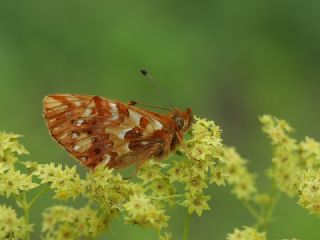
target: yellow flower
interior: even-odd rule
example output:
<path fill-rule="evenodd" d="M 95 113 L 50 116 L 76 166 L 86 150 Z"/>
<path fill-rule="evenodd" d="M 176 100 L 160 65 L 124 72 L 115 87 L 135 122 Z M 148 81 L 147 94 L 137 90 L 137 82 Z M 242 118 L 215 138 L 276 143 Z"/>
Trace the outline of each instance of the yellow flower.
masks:
<path fill-rule="evenodd" d="M 169 165 L 159 162 L 160 161 L 155 161 L 151 159 L 152 160 L 149 160 L 145 163 L 143 165 L 140 169 L 137 176 L 142 180 L 143 180 L 143 184 L 146 184 L 153 181 L 153 180 L 162 178 L 161 171 L 161 169 L 166 167 Z"/>
<path fill-rule="evenodd" d="M 269 115 L 263 115 L 263 116 L 259 118 L 261 123 L 263 124 L 263 131 L 267 133 L 271 139 L 272 140 L 272 144 L 276 145 L 281 144 L 294 144 L 295 140 L 289 137 L 288 134 L 289 133 L 293 131 L 293 128 L 284 120 L 279 119 L 275 117 L 273 117 Z"/>
<path fill-rule="evenodd" d="M 204 196 L 204 189 L 208 187 L 209 182 L 214 183 L 223 184 L 223 180 L 217 178 L 220 176 L 224 178 L 225 174 L 220 172 L 214 172 L 214 166 L 223 164 L 223 160 L 222 156 L 223 148 L 221 136 L 221 129 L 212 121 L 195 117 L 195 122 L 192 126 L 191 131 L 191 137 L 183 143 L 179 150 L 184 154 L 187 158 L 178 163 L 174 163 L 173 167 L 168 172 L 170 175 L 170 181 L 172 182 L 176 181 L 181 182 L 185 185 L 185 199 L 181 205 L 187 207 L 189 213 L 196 212 L 198 216 L 202 215 L 203 210 L 208 210 L 210 209 L 207 203 L 211 196 Z M 210 178 L 210 173 L 215 175 L 216 181 L 212 180 L 214 177 Z"/>
<path fill-rule="evenodd" d="M 313 139 L 314 138 L 306 137 L 305 140 L 300 143 L 301 157 L 303 160 L 306 166 L 304 166 L 308 169 L 309 168 L 316 168 L 320 166 L 320 143 Z"/>
<path fill-rule="evenodd" d="M 65 200 L 72 198 L 74 199 L 84 192 L 84 181 L 80 179 L 80 178 L 76 171 L 76 167 L 69 168 L 68 166 L 64 168 L 59 164 L 56 166 L 52 163 L 48 164 L 37 165 L 37 170 L 32 173 L 40 179 L 41 179 L 41 183 L 49 183 L 50 187 L 55 193 L 54 198 Z"/>
<path fill-rule="evenodd" d="M 260 119 L 263 125 L 263 130 L 271 139 L 272 144 L 274 149 L 273 148 L 272 168 L 268 171 L 268 175 L 274 179 L 275 183 L 279 190 L 285 193 L 289 196 L 295 195 L 295 189 L 292 188 L 292 178 L 298 173 L 302 170 L 302 164 L 303 162 L 299 155 L 299 146 L 296 140 L 290 137 L 288 134 L 293 131 L 292 127 L 285 121 L 272 116 L 264 115 Z"/>
<path fill-rule="evenodd" d="M 32 231 L 32 225 L 30 225 L 26 224 L 23 218 L 18 218 L 15 211 L 10 207 L 6 207 L 5 205 L 0 205 L 0 230 L 1 228 L 0 235 L 0 239 L 9 239 L 8 236 L 10 236 L 10 239 L 25 239 L 27 233 Z"/>
<path fill-rule="evenodd" d="M 125 219 L 127 223 L 131 223 L 138 224 L 143 227 L 151 227 L 155 229 L 160 230 L 166 226 L 170 216 L 165 215 L 165 211 L 158 206 L 153 204 L 147 196 L 143 194 L 134 195 L 130 198 L 128 202 L 123 205 L 124 208 L 127 213 Z"/>
<path fill-rule="evenodd" d="M 185 145 L 182 146 L 181 151 L 186 154 L 187 157 L 191 159 L 205 160 L 209 157 L 210 158 L 220 158 L 222 152 L 222 148 L 221 129 L 212 121 L 206 119 L 202 119 L 194 117 L 196 121 L 192 126 L 191 132 L 192 138 L 187 141 Z"/>
<path fill-rule="evenodd" d="M 135 184 L 130 183 L 126 180 L 122 179 L 121 174 L 113 174 L 113 170 L 109 169 L 102 165 L 99 165 L 93 170 L 87 173 L 87 177 L 84 183 L 86 191 L 85 190 L 85 195 L 90 199 L 97 202 L 99 204 L 104 207 L 109 208 L 116 210 L 120 209 L 122 204 L 133 194 L 133 191 L 143 191 Z"/>
<path fill-rule="evenodd" d="M 212 167 L 211 168 L 211 178 L 210 183 L 214 183 L 219 186 L 224 186 L 226 185 L 226 181 L 228 177 L 227 171 L 225 165 L 226 164 L 218 164 Z"/>
<path fill-rule="evenodd" d="M 159 240 L 171 240 L 172 238 L 172 234 L 167 232 L 165 232 L 164 235 L 160 235 L 159 238 Z"/>
<path fill-rule="evenodd" d="M 253 196 L 253 195 L 257 190 L 255 184 L 255 174 L 250 173 L 247 168 L 247 160 L 242 158 L 233 147 L 224 147 L 224 152 L 223 157 L 225 165 L 226 173 L 226 181 L 233 186 L 232 194 L 233 192 L 238 199 L 250 200 Z"/>
<path fill-rule="evenodd" d="M 236 196 L 239 199 L 250 200 L 257 191 L 256 187 L 255 186 L 255 176 L 254 174 L 246 173 L 247 174 L 243 174 L 242 178 L 237 181 L 234 185 L 234 187 L 232 191 Z"/>
<path fill-rule="evenodd" d="M 31 171 L 32 172 L 36 171 L 38 168 L 38 163 L 30 161 L 25 161 L 27 162 L 23 162 L 23 163 L 27 169 Z"/>
<path fill-rule="evenodd" d="M 182 204 L 182 206 L 184 206 L 188 208 L 189 215 L 195 211 L 199 217 L 201 216 L 203 211 L 206 210 L 210 210 L 210 208 L 207 202 L 209 201 L 211 197 L 209 196 L 205 196 L 201 193 L 197 193 L 187 193 L 186 195 L 186 199 Z"/>
<path fill-rule="evenodd" d="M 0 160 L 4 161 L 4 159 L 3 159 L 8 152 L 15 153 L 20 154 L 18 155 L 24 154 L 28 154 L 28 152 L 24 147 L 24 146 L 19 143 L 18 140 L 21 136 L 21 135 L 10 133 L 0 132 Z"/>
<path fill-rule="evenodd" d="M 0 174 L 0 195 L 5 195 L 8 199 L 12 194 L 16 195 L 20 195 L 20 191 L 27 191 L 35 188 L 39 185 L 37 184 L 32 182 L 32 177 L 31 175 L 21 174 L 20 171 L 16 171 L 12 168 L 5 170 Z"/>
<path fill-rule="evenodd" d="M 147 195 L 141 194 L 139 195 L 133 195 L 128 202 L 123 205 L 124 209 L 128 212 L 130 213 L 130 215 L 134 217 L 139 216 L 145 214 L 147 207 L 150 203 L 150 199 L 145 196 Z"/>
<path fill-rule="evenodd" d="M 168 178 L 164 177 L 160 179 L 155 179 L 153 182 L 148 185 L 148 188 L 152 191 L 152 195 L 155 196 L 166 196 L 171 195 L 176 193 L 176 190 L 173 184 L 171 184 Z"/>
<path fill-rule="evenodd" d="M 53 237 L 56 239 L 78 239 L 88 237 L 92 238 L 96 236 L 107 228 L 108 221 L 107 220 L 108 214 L 102 214 L 88 206 L 83 207 L 78 209 L 66 206 L 57 205 L 47 209 L 43 214 L 43 223 L 42 230 L 45 234 L 46 238 Z"/>
<path fill-rule="evenodd" d="M 3 163 L 4 165 L 13 166 L 13 165 L 18 159 L 16 155 L 27 154 L 28 154 L 28 152 L 18 141 L 18 140 L 21 136 L 16 134 L 10 133 L 0 132 L 0 163 Z"/>
<path fill-rule="evenodd" d="M 193 175 L 195 176 L 191 176 L 188 181 L 185 188 L 187 190 L 192 194 L 198 192 L 202 192 L 203 187 L 204 188 L 208 188 L 208 186 L 203 178 L 199 175 Z"/>
<path fill-rule="evenodd" d="M 257 229 L 245 226 L 242 230 L 240 230 L 236 228 L 233 233 L 228 234 L 226 240 L 267 240 L 265 232 L 258 232 Z"/>
<path fill-rule="evenodd" d="M 312 214 L 320 215 L 320 169 L 316 170 L 310 169 L 305 171 L 295 179 L 295 184 L 299 198 L 298 204 L 305 208 Z"/>
<path fill-rule="evenodd" d="M 168 176 L 169 174 L 169 179 L 170 183 L 177 182 L 185 182 L 188 174 L 188 167 L 186 161 L 173 161 L 173 163 L 171 167 L 167 172 Z"/>

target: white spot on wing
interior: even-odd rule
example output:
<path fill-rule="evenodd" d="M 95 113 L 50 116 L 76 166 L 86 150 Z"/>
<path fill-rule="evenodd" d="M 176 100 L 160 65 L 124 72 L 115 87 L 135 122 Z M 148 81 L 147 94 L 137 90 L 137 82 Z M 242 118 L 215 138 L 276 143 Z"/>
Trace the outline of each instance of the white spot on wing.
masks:
<path fill-rule="evenodd" d="M 82 125 L 85 121 L 83 119 L 79 119 L 76 124 L 77 127 L 78 125 L 78 127 Z"/>
<path fill-rule="evenodd" d="M 74 104 L 76 107 L 80 107 L 82 104 L 82 102 L 80 101 L 75 101 Z"/>
<path fill-rule="evenodd" d="M 71 138 L 75 139 L 79 137 L 79 134 L 77 132 L 73 132 L 71 135 Z"/>
<path fill-rule="evenodd" d="M 127 128 L 127 129 L 120 130 L 118 134 L 117 135 L 118 138 L 123 139 L 124 139 L 125 134 L 129 131 L 131 130 L 131 128 Z"/>
<path fill-rule="evenodd" d="M 129 147 L 129 143 L 125 143 L 127 144 L 123 145 L 122 150 L 123 153 L 127 153 L 131 151 Z"/>
<path fill-rule="evenodd" d="M 54 108 L 60 106 L 62 107 L 65 106 L 65 105 L 61 103 L 61 102 L 50 97 L 47 97 L 45 100 L 46 107 L 49 108 Z"/>
<path fill-rule="evenodd" d="M 153 124 L 152 126 L 150 122 L 143 131 L 144 132 L 142 132 L 144 137 L 149 136 L 153 134 L 154 129 Z"/>
<path fill-rule="evenodd" d="M 69 134 L 65 133 L 58 138 L 61 140 L 68 136 L 68 135 Z"/>
<path fill-rule="evenodd" d="M 92 112 L 93 112 L 92 108 L 87 107 L 84 112 L 83 115 L 84 117 L 88 117 L 91 116 Z"/>
<path fill-rule="evenodd" d="M 106 165 L 108 164 L 111 159 L 111 156 L 109 154 L 105 154 L 103 157 L 102 163 Z"/>
<path fill-rule="evenodd" d="M 78 100 L 78 97 L 73 96 L 68 94 L 64 94 L 60 95 L 63 96 L 69 101 L 73 101 Z"/>
<path fill-rule="evenodd" d="M 92 142 L 90 138 L 85 138 L 80 140 L 77 142 L 78 143 L 74 145 L 73 149 L 76 151 L 83 152 L 87 150 L 92 146 Z"/>
<path fill-rule="evenodd" d="M 161 130 L 163 127 L 163 125 L 158 121 L 154 119 L 151 120 L 151 124 L 152 124 L 154 129 L 157 130 Z"/>
<path fill-rule="evenodd" d="M 55 127 L 51 130 L 53 131 L 56 132 L 54 131 L 59 131 L 61 128 L 61 126 L 56 126 L 58 127 Z"/>
<path fill-rule="evenodd" d="M 115 103 L 110 103 L 111 111 L 112 115 L 110 119 L 111 120 L 117 120 L 118 118 L 118 109 Z"/>
<path fill-rule="evenodd" d="M 73 147 L 73 150 L 76 151 L 80 149 L 80 146 L 77 144 L 76 143 Z"/>
<path fill-rule="evenodd" d="M 133 121 L 135 125 L 139 126 L 140 124 L 140 120 L 142 116 L 138 113 L 130 109 L 129 110 L 129 118 Z"/>
<path fill-rule="evenodd" d="M 97 107 L 96 106 L 94 101 L 91 101 L 89 105 L 88 106 L 88 107 L 93 108 Z"/>

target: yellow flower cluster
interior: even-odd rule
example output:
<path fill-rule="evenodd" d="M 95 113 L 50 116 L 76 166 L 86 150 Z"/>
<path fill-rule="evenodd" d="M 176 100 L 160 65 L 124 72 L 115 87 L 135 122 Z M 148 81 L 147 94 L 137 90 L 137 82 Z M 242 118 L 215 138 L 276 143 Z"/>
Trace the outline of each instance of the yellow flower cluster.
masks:
<path fill-rule="evenodd" d="M 265 232 L 257 232 L 259 231 L 255 228 L 247 227 L 246 226 L 241 230 L 236 228 L 233 233 L 228 234 L 226 240 L 267 240 Z"/>
<path fill-rule="evenodd" d="M 18 142 L 19 135 L 8 133 L 0 132 L 0 195 L 5 195 L 8 199 L 12 194 L 16 196 L 20 195 L 22 191 L 27 191 L 37 187 L 39 185 L 32 182 L 32 175 L 23 174 L 18 170 L 15 169 L 14 164 L 18 159 L 16 154 L 28 154 L 27 150 Z"/>
<path fill-rule="evenodd" d="M 257 191 L 255 184 L 255 174 L 250 173 L 247 168 L 247 160 L 241 157 L 233 147 L 224 147 L 223 155 L 222 159 L 224 163 L 223 171 L 226 176 L 226 179 L 229 184 L 233 186 L 232 192 L 238 199 L 243 200 L 251 200 Z"/>
<path fill-rule="evenodd" d="M 318 169 L 320 166 L 320 143 L 313 139 L 314 138 L 306 137 L 305 140 L 300 142 L 299 147 L 300 155 L 302 162 L 303 168 L 308 169 Z"/>
<path fill-rule="evenodd" d="M 208 183 L 217 183 L 219 186 L 224 180 L 224 174 L 218 173 L 222 162 L 221 158 L 223 150 L 221 135 L 221 129 L 212 121 L 195 117 L 196 122 L 192 125 L 191 132 L 191 137 L 182 146 L 179 150 L 186 156 L 186 159 L 174 163 L 172 167 L 168 171 L 170 182 L 180 182 L 185 184 L 185 199 L 182 203 L 182 205 L 188 208 L 189 214 L 196 212 L 198 216 L 201 216 L 204 210 L 210 210 L 208 203 L 211 197 L 204 195 L 204 189 L 208 188 Z M 210 173 L 215 176 L 221 176 L 214 181 L 211 180 L 216 178 L 214 177 L 210 177 Z"/>
<path fill-rule="evenodd" d="M 219 159 L 222 153 L 222 147 L 221 130 L 219 126 L 218 126 L 212 121 L 206 119 L 202 119 L 194 116 L 195 122 L 192 126 L 191 131 L 192 137 L 188 140 L 187 140 L 185 145 L 184 152 L 188 158 L 206 161 L 209 157 L 210 160 L 214 158 Z"/>
<path fill-rule="evenodd" d="M 169 217 L 165 215 L 165 212 L 160 203 L 154 201 L 152 198 L 154 190 L 158 193 L 154 195 L 160 195 L 164 190 L 159 186 L 150 187 L 156 184 L 150 178 L 150 181 L 144 180 L 145 187 L 141 184 L 131 182 L 123 179 L 119 173 L 115 174 L 114 173 L 113 169 L 108 169 L 103 166 L 98 166 L 95 170 L 88 173 L 85 183 L 86 190 L 85 193 L 87 197 L 97 203 L 100 208 L 108 209 L 108 210 L 113 219 L 121 212 L 125 214 L 124 218 L 127 224 L 137 224 L 142 227 L 149 227 L 159 231 L 164 227 L 166 227 Z M 153 166 L 153 170 L 158 163 L 152 161 L 148 164 Z M 152 192 L 149 192 L 149 195 L 145 194 L 152 187 Z M 142 172 L 146 173 L 146 166 Z"/>
<path fill-rule="evenodd" d="M 101 208 L 106 208 L 112 211 L 119 211 L 122 209 L 122 205 L 126 202 L 133 193 L 134 184 L 127 181 L 123 179 L 119 173 L 115 174 L 114 173 L 113 169 L 109 169 L 102 165 L 100 165 L 93 171 L 88 172 L 85 183 L 85 195 L 90 199 L 98 203 Z"/>
<path fill-rule="evenodd" d="M 266 240 L 266 233 L 258 231 L 259 227 L 266 226 L 271 220 L 277 197 L 269 194 L 258 193 L 255 182 L 256 176 L 248 171 L 246 160 L 232 147 L 223 146 L 221 136 L 221 129 L 212 121 L 195 117 L 195 122 L 192 126 L 188 137 L 178 149 L 179 156 L 173 161 L 160 161 L 148 160 L 139 170 L 136 178 L 128 180 L 122 178 L 120 173 L 101 165 L 87 172 L 85 178 L 81 178 L 77 171 L 76 167 L 65 167 L 60 164 L 38 164 L 34 162 L 24 162 L 25 169 L 29 170 L 27 175 L 15 169 L 15 163 L 20 162 L 16 155 L 28 153 L 18 141 L 19 135 L 0 133 L 0 196 L 13 197 L 25 213 L 25 218 L 17 218 L 16 213 L 10 208 L 0 205 L 0 229 L 5 229 L 0 234 L 0 238 L 4 236 L 16 239 L 29 239 L 25 236 L 33 230 L 28 222 L 29 210 L 34 203 L 48 188 L 54 192 L 54 198 L 64 200 L 84 198 L 87 202 L 85 207 L 78 209 L 66 206 L 56 205 L 45 210 L 43 214 L 43 239 L 81 239 L 94 238 L 108 227 L 109 222 L 121 216 L 127 224 L 136 224 L 142 227 L 154 228 L 159 234 L 160 240 L 172 240 L 172 235 L 164 230 L 168 225 L 169 216 L 166 212 L 166 208 L 178 205 L 185 207 L 190 215 L 194 213 L 200 217 L 205 210 L 211 210 L 208 203 L 211 197 L 204 193 L 211 183 L 222 187 L 227 184 L 232 186 L 232 192 L 239 200 L 243 200 L 244 204 L 257 221 L 257 228 L 247 227 L 236 229 L 227 236 L 227 240 Z M 273 153 L 272 166 L 269 173 L 278 189 L 286 194 L 299 196 L 299 204 L 314 214 L 320 215 L 320 143 L 309 137 L 299 143 L 288 134 L 293 130 L 289 124 L 282 120 L 266 115 L 260 118 L 263 125 L 263 130 L 269 135 L 274 149 Z M 38 193 L 28 202 L 27 191 L 41 185 L 48 186 Z M 5 220 L 10 218 L 9 222 L 15 224 L 7 224 Z"/>
<path fill-rule="evenodd" d="M 228 234 L 226 240 L 267 240 L 266 233 L 267 232 L 259 232 L 257 228 L 250 227 L 244 226 L 243 229 L 234 229 L 233 233 Z M 296 238 L 291 238 L 293 239 L 281 239 L 284 240 L 300 240 Z"/>
<path fill-rule="evenodd" d="M 13 166 L 9 168 L 2 163 L 0 163 L 0 195 L 4 195 L 8 198 L 13 194 L 16 196 L 20 195 L 22 191 L 27 191 L 37 187 L 38 185 L 37 183 L 33 183 L 32 181 L 32 177 L 33 176 L 20 173 L 20 171 L 13 168 Z"/>
<path fill-rule="evenodd" d="M 288 135 L 292 130 L 289 124 L 284 121 L 271 116 L 265 115 L 260 118 L 263 125 L 263 130 L 270 136 L 274 148 L 273 165 L 269 175 L 274 179 L 277 186 L 280 190 L 290 196 L 297 195 L 299 196 L 299 204 L 313 214 L 320 215 L 320 143 L 310 137 L 306 137 L 303 141 L 299 142 L 292 138 Z"/>
<path fill-rule="evenodd" d="M 51 162 L 50 164 L 38 164 L 36 167 L 33 163 L 32 168 L 37 169 L 31 173 L 36 176 L 41 180 L 41 184 L 48 183 L 50 187 L 55 193 L 54 198 L 64 200 L 66 200 L 70 198 L 75 199 L 82 193 L 84 192 L 84 181 L 80 179 L 80 178 L 76 171 L 76 166 L 71 168 L 67 167 L 63 168 L 61 164 L 57 164 L 57 166 Z"/>
<path fill-rule="evenodd" d="M 143 185 L 147 185 L 151 182 L 153 182 L 157 179 L 162 179 L 166 176 L 160 171 L 163 169 L 167 167 L 169 165 L 159 161 L 155 161 L 151 159 L 144 163 L 140 169 L 137 175 L 139 179 L 140 179 L 143 181 Z"/>
<path fill-rule="evenodd" d="M 297 189 L 298 194 L 299 198 L 298 204 L 305 208 L 311 213 L 320 216 L 320 169 L 315 170 L 313 169 L 310 169 L 303 171 L 302 174 L 298 175 L 294 183 L 294 185 Z"/>
<path fill-rule="evenodd" d="M 17 217 L 16 213 L 11 207 L 7 207 L 4 205 L 0 205 L 0 239 L 14 239 L 18 240 L 20 239 L 24 240 L 26 236 L 27 233 L 32 231 L 32 225 L 26 223 L 23 217 L 19 218 Z"/>
<path fill-rule="evenodd" d="M 143 165 L 139 171 L 138 176 L 139 179 L 142 180 L 143 192 L 151 197 L 153 201 L 156 199 L 158 199 L 157 203 L 159 208 L 160 199 L 162 203 L 162 208 L 165 203 L 167 203 L 172 206 L 175 204 L 174 199 L 170 197 L 175 195 L 177 191 L 175 187 L 172 183 L 168 174 L 162 171 L 166 169 L 169 165 L 159 161 L 150 160 Z"/>
<path fill-rule="evenodd" d="M 171 240 L 172 238 L 172 234 L 167 232 L 164 233 L 164 234 L 159 237 L 159 240 Z"/>
<path fill-rule="evenodd" d="M 28 152 L 18 141 L 18 140 L 21 136 L 16 134 L 10 133 L 0 132 L 0 163 L 7 164 L 11 165 L 10 166 L 16 162 L 18 158 L 17 158 L 16 154 L 20 155 L 23 154 L 28 154 Z"/>
<path fill-rule="evenodd" d="M 273 178 L 276 185 L 278 189 L 283 192 L 292 197 L 296 192 L 297 189 L 293 188 L 292 181 L 298 172 L 301 171 L 301 161 L 299 157 L 299 147 L 297 141 L 289 136 L 289 133 L 293 131 L 293 129 L 286 121 L 267 115 L 265 115 L 259 118 L 263 126 L 263 131 L 270 137 L 273 148 L 272 168 L 268 172 L 269 176 Z"/>
<path fill-rule="evenodd" d="M 47 209 L 43 214 L 43 222 L 42 231 L 45 235 L 43 239 L 48 240 L 62 239 L 65 240 L 92 238 L 96 237 L 107 228 L 108 219 L 109 215 L 104 212 L 99 213 L 95 210 L 88 206 L 78 209 L 71 207 L 57 205 Z"/>
<path fill-rule="evenodd" d="M 192 126 L 190 138 L 182 144 L 178 151 L 184 156 L 181 159 L 164 163 L 150 160 L 144 164 L 138 173 L 138 178 L 142 181 L 143 189 L 143 194 L 131 197 L 131 203 L 125 206 L 133 211 L 131 215 L 132 219 L 136 221 L 133 216 L 139 216 L 140 213 L 135 211 L 132 204 L 137 203 L 140 196 L 144 201 L 146 206 L 150 208 L 149 204 L 156 204 L 156 206 L 162 214 L 161 219 L 167 221 L 168 218 L 161 209 L 164 209 L 165 204 L 172 206 L 178 203 L 188 209 L 189 214 L 196 212 L 198 216 L 202 215 L 203 210 L 210 210 L 208 203 L 210 196 L 204 195 L 203 191 L 207 188 L 211 178 L 209 172 L 214 170 L 218 170 L 220 163 L 219 159 L 222 154 L 222 148 L 221 131 L 219 127 L 215 125 L 213 121 L 202 119 L 195 117 L 195 122 Z M 177 193 L 176 185 L 180 184 L 184 185 L 184 192 Z M 221 178 L 222 180 L 223 174 L 220 174 Z"/>
<path fill-rule="evenodd" d="M 143 227 L 150 227 L 160 231 L 162 228 L 167 227 L 167 223 L 169 218 L 165 213 L 164 209 L 163 209 L 152 202 L 150 198 L 143 194 L 138 194 L 140 195 L 135 195 L 131 196 L 128 202 L 123 205 L 123 206 L 127 213 L 127 215 L 125 218 L 125 222 L 133 224 L 138 224 Z"/>

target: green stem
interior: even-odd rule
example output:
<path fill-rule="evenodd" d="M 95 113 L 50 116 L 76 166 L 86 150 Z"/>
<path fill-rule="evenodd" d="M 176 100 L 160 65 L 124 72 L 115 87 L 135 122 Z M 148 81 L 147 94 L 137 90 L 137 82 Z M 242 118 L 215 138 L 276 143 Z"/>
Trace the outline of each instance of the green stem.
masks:
<path fill-rule="evenodd" d="M 266 215 L 267 219 L 271 219 L 272 215 L 277 204 L 281 195 L 282 194 L 278 191 L 275 196 L 275 197 L 272 202 L 268 210 Z"/>
<path fill-rule="evenodd" d="M 187 240 L 188 238 L 190 228 L 192 216 L 191 214 L 187 213 L 187 215 L 185 219 L 184 227 L 183 236 L 182 240 Z"/>
<path fill-rule="evenodd" d="M 45 193 L 50 189 L 49 186 L 46 186 L 46 187 L 36 194 L 33 199 L 29 202 L 28 206 L 29 206 L 30 209 L 32 206 L 39 198 L 41 196 Z"/>
<path fill-rule="evenodd" d="M 27 195 L 25 191 L 22 194 L 22 195 L 16 197 L 16 199 L 19 203 L 19 206 L 23 209 L 24 215 L 24 219 L 26 224 L 28 225 L 30 222 L 30 209 L 35 202 L 39 199 L 39 197 L 49 190 L 49 186 L 47 186 L 47 187 L 43 189 L 35 195 L 31 201 L 29 202 L 28 203 Z M 25 238 L 26 240 L 30 240 L 30 232 L 27 232 Z"/>
<path fill-rule="evenodd" d="M 26 224 L 29 224 L 29 208 L 30 210 L 29 205 L 27 199 L 26 192 L 23 192 L 23 203 L 22 205 L 24 213 L 24 219 Z M 26 239 L 26 240 L 30 240 L 30 232 L 27 232 Z"/>
<path fill-rule="evenodd" d="M 151 199 L 162 200 L 160 199 L 165 199 L 176 198 L 183 197 L 186 195 L 184 194 L 172 194 L 174 195 L 160 196 L 150 196 Z"/>
<path fill-rule="evenodd" d="M 262 220 L 258 226 L 259 227 L 264 228 L 262 229 L 267 230 L 269 224 L 272 220 L 273 213 L 278 202 L 281 194 L 278 190 L 275 194 L 274 198 L 271 201 L 271 202 L 266 208 L 264 212 Z"/>
<path fill-rule="evenodd" d="M 244 206 L 249 212 L 257 221 L 259 223 L 261 220 L 261 216 L 256 210 L 250 203 L 251 202 L 245 201 L 243 201 L 243 204 Z"/>

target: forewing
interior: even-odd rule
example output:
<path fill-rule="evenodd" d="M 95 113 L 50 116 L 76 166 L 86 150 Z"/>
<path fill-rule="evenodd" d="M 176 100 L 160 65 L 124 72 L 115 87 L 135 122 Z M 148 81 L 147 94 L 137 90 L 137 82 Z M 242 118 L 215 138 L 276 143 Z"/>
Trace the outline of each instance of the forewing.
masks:
<path fill-rule="evenodd" d="M 145 159 L 157 151 L 156 145 L 159 138 L 154 138 L 154 133 L 162 129 L 163 125 L 156 117 L 136 108 L 127 105 L 117 101 L 96 96 L 89 96 L 65 94 L 67 95 L 50 95 L 44 98 L 44 117 L 51 135 L 73 156 L 78 159 L 85 165 L 89 167 L 94 167 L 101 162 L 103 162 L 110 167 L 120 168 Z"/>

